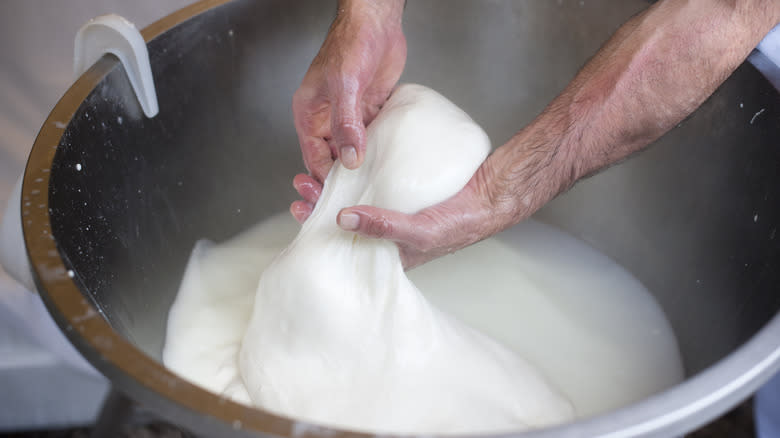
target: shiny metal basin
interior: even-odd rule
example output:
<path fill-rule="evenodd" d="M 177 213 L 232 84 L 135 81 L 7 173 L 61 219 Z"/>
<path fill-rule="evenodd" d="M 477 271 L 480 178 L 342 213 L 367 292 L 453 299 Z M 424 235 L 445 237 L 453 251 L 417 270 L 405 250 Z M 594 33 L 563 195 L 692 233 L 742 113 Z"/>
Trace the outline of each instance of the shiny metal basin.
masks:
<path fill-rule="evenodd" d="M 302 423 L 229 402 L 176 377 L 159 363 L 167 314 L 194 241 L 204 237 L 219 241 L 288 206 L 295 197 L 290 178 L 303 169 L 291 118 L 291 97 L 322 41 L 336 8 L 330 1 L 204 1 L 173 14 L 145 29 L 161 112 L 152 120 L 144 117 L 118 60 L 104 56 L 68 90 L 42 127 L 26 169 L 22 198 L 25 239 L 39 288 L 52 315 L 77 348 L 124 393 L 171 421 L 204 436 L 364 436 Z M 536 217 L 581 238 L 630 270 L 653 292 L 667 314 L 679 339 L 688 378 L 682 384 L 615 412 L 554 428 L 518 434 L 524 437 L 670 436 L 694 429 L 743 400 L 780 367 L 780 292 L 780 255 L 777 237 L 780 191 L 780 96 L 752 66 L 745 64 L 692 116 L 638 157 L 584 181 L 539 212 Z M 402 80 L 430 85 L 452 99 L 483 125 L 496 145 L 502 144 L 544 107 L 620 24 L 649 3 L 637 0 L 480 1 L 416 0 L 408 4 L 404 19 L 410 55 Z"/>

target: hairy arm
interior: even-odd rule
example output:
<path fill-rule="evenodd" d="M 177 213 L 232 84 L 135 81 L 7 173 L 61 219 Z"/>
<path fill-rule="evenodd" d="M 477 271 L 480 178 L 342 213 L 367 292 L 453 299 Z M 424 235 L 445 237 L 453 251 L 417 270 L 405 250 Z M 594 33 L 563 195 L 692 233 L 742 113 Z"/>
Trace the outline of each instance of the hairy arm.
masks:
<path fill-rule="evenodd" d="M 661 136 L 698 107 L 744 60 L 765 34 L 780 21 L 780 0 L 666 0 L 656 4 L 623 25 L 564 90 L 536 119 L 488 157 L 463 190 L 449 200 L 411 215 L 365 206 L 348 207 L 340 212 L 338 220 L 341 227 L 367 236 L 390 239 L 397 243 L 406 267 L 410 268 L 483 239 L 523 220 L 578 180 L 627 157 Z"/>

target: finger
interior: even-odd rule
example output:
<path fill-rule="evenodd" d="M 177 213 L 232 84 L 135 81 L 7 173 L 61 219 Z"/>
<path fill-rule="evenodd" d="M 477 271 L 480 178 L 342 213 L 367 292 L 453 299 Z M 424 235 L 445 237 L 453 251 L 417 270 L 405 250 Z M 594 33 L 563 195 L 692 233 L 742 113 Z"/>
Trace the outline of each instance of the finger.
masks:
<path fill-rule="evenodd" d="M 297 174 L 293 180 L 293 186 L 303 199 L 310 204 L 316 204 L 322 192 L 322 184 L 313 177 L 305 174 Z"/>
<path fill-rule="evenodd" d="M 343 229 L 368 237 L 390 240 L 400 244 L 412 246 L 422 251 L 430 249 L 441 227 L 427 216 L 423 214 L 410 215 L 396 211 L 369 206 L 356 206 L 342 209 L 337 216 L 337 223 Z"/>
<path fill-rule="evenodd" d="M 301 224 L 305 222 L 311 214 L 313 210 L 313 205 L 308 203 L 304 201 L 299 200 L 292 203 L 290 207 L 290 211 L 294 218 Z"/>
<path fill-rule="evenodd" d="M 294 123 L 306 169 L 319 181 L 324 181 L 333 163 L 334 155 L 329 144 L 325 139 L 330 136 L 329 108 L 325 107 L 313 108 L 313 98 L 307 95 L 306 88 L 302 86 L 295 94 L 293 98 L 293 109 Z"/>
<path fill-rule="evenodd" d="M 325 180 L 334 162 L 334 158 L 330 146 L 323 138 L 309 137 L 301 140 L 301 150 L 305 167 L 316 180 L 321 182 Z"/>
<path fill-rule="evenodd" d="M 344 166 L 350 169 L 355 169 L 361 165 L 365 154 L 366 142 L 366 135 L 361 108 L 359 91 L 357 81 L 344 78 L 334 87 L 335 93 L 335 99 L 332 110 L 331 121 L 332 144 L 336 149 L 338 157 Z"/>

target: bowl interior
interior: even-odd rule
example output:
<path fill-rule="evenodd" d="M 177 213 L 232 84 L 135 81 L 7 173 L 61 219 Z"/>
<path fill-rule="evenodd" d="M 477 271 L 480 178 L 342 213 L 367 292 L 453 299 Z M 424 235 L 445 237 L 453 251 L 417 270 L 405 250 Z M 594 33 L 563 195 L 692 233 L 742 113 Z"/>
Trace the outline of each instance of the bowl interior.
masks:
<path fill-rule="evenodd" d="M 296 196 L 290 184 L 293 174 L 304 171 L 292 122 L 291 98 L 319 47 L 335 12 L 333 4 L 319 1 L 238 1 L 209 10 L 152 40 L 149 46 L 161 113 L 151 120 L 144 117 L 121 67 L 114 68 L 80 106 L 61 139 L 51 170 L 49 201 L 52 231 L 62 256 L 77 274 L 76 281 L 116 330 L 151 357 L 160 358 L 168 312 L 193 245 L 200 238 L 223 241 L 264 218 L 284 210 Z M 749 65 L 743 65 L 698 111 L 641 155 L 584 181 L 539 212 L 536 217 L 582 239 L 622 264 L 647 286 L 660 302 L 678 337 L 689 376 L 717 362 L 756 333 L 780 308 L 777 230 L 779 221 L 780 97 L 765 79 Z M 644 1 L 487 2 L 419 0 L 408 4 L 404 26 L 410 47 L 404 81 L 421 83 L 441 91 L 483 125 L 497 147 L 538 113 L 621 23 L 648 4 Z"/>

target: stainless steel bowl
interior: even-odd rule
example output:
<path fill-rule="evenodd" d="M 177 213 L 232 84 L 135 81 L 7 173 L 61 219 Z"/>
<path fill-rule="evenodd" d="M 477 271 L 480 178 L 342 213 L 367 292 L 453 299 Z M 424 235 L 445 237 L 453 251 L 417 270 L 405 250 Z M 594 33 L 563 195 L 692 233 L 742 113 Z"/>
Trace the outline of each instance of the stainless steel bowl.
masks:
<path fill-rule="evenodd" d="M 155 119 L 145 119 L 117 60 L 106 56 L 75 82 L 48 117 L 36 141 L 25 174 L 22 204 L 25 239 L 40 291 L 52 315 L 77 348 L 124 393 L 168 419 L 204 436 L 364 436 L 298 422 L 239 405 L 207 392 L 170 373 L 159 363 L 167 313 L 195 240 L 204 237 L 219 241 L 286 207 L 296 197 L 290 185 L 292 174 L 303 170 L 291 118 L 290 99 L 324 37 L 336 8 L 330 1 L 204 1 L 168 16 L 145 29 L 161 112 Z M 591 437 L 668 436 L 692 430 L 743 400 L 780 367 L 780 292 L 780 254 L 777 242 L 780 189 L 780 95 L 750 65 L 743 65 L 697 112 L 643 154 L 581 183 L 536 215 L 581 238 L 627 267 L 653 292 L 667 314 L 679 339 L 688 377 L 683 383 L 623 409 L 563 426 L 517 435 L 525 437 Z M 430 85 L 450 97 L 485 127 L 495 144 L 501 144 L 539 112 L 622 22 L 648 5 L 645 1 L 564 0 L 544 2 L 415 0 L 404 14 L 410 54 L 403 80 Z"/>

